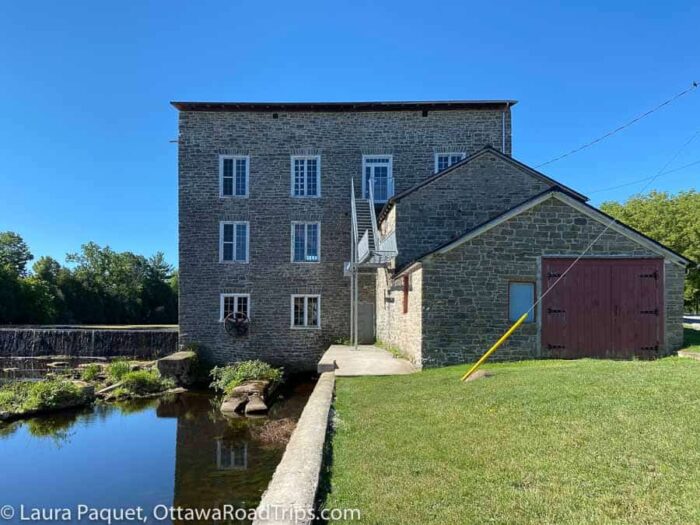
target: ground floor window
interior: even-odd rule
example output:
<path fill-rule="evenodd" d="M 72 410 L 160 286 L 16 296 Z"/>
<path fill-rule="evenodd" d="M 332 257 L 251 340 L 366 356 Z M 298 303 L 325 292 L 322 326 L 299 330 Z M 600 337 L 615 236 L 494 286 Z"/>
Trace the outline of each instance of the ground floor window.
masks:
<path fill-rule="evenodd" d="M 519 282 L 513 281 L 509 283 L 509 320 L 513 322 L 518 320 L 524 313 L 531 309 L 534 304 L 535 298 L 535 282 Z M 535 313 L 533 309 L 526 318 L 525 323 L 532 323 L 535 319 Z"/>
<path fill-rule="evenodd" d="M 320 295 L 292 295 L 291 302 L 291 324 L 292 328 L 320 328 Z"/>
<path fill-rule="evenodd" d="M 220 296 L 220 321 L 223 322 L 227 316 L 233 313 L 242 313 L 246 315 L 246 317 L 250 317 L 250 298 L 249 294 L 223 293 Z"/>

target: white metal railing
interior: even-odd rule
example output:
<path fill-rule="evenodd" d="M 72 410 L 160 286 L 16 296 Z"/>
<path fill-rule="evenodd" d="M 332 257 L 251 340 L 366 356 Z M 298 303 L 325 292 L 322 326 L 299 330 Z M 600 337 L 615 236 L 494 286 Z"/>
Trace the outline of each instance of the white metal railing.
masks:
<path fill-rule="evenodd" d="M 370 254 L 369 243 L 369 231 L 366 229 L 357 246 L 357 264 L 364 262 L 368 258 Z"/>
<path fill-rule="evenodd" d="M 352 228 L 352 232 L 354 243 L 357 243 L 358 239 L 358 228 L 356 216 L 356 206 L 354 185 L 354 181 L 355 180 L 351 179 L 351 206 Z"/>
<path fill-rule="evenodd" d="M 377 251 L 382 253 L 382 255 L 393 256 L 397 255 L 398 251 L 397 249 L 396 236 L 394 231 L 393 231 L 383 238 L 381 240 L 377 245 Z"/>
<path fill-rule="evenodd" d="M 377 224 L 375 211 L 374 196 L 374 177 L 371 175 L 369 183 L 369 209 L 371 220 L 374 243 L 376 249 L 378 243 L 379 235 Z"/>

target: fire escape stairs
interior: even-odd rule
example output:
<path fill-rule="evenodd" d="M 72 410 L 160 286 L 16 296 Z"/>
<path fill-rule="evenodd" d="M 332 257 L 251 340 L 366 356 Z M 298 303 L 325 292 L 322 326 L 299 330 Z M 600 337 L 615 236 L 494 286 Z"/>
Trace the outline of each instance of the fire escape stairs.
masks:
<path fill-rule="evenodd" d="M 356 269 L 386 267 L 397 254 L 395 237 L 393 232 L 386 236 L 382 237 L 378 230 L 372 184 L 370 181 L 368 198 L 357 199 L 355 196 L 354 183 L 351 183 L 352 239 L 352 248 L 351 261 L 344 264 L 345 276 L 352 276 L 353 265 Z"/>

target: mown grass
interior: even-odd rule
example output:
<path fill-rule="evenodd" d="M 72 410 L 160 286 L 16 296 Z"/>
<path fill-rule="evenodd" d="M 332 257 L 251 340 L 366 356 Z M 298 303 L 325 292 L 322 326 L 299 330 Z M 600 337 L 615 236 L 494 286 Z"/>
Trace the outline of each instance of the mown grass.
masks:
<path fill-rule="evenodd" d="M 351 378 L 338 378 L 335 407 L 337 411 L 327 508 L 360 508 L 363 523 L 389 525 L 393 524 L 546 523 L 700 523 L 700 361 L 673 357 L 652 362 L 588 360 L 570 361 L 534 361 L 486 366 L 495 376 L 463 384 L 459 380 L 465 366 L 435 369 L 408 376 Z"/>

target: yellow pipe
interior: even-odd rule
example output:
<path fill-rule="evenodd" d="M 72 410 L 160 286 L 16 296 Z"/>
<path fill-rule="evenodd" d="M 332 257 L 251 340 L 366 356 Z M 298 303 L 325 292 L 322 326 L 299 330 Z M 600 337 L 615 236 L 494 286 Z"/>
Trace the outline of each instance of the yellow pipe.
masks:
<path fill-rule="evenodd" d="M 489 356 L 499 348 L 527 318 L 529 311 L 520 317 L 504 334 L 469 370 L 460 380 L 465 381 L 473 373 L 487 360 Z"/>

